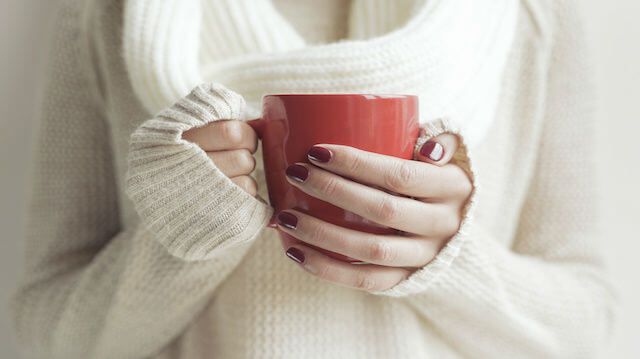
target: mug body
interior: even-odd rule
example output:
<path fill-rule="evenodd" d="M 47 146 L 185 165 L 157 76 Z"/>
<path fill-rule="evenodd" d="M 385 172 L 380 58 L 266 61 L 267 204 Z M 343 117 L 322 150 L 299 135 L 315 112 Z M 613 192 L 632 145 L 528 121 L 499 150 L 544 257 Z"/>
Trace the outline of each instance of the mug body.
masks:
<path fill-rule="evenodd" d="M 416 141 L 419 133 L 418 100 L 417 96 L 403 95 L 329 94 L 279 94 L 264 96 L 263 101 L 263 116 L 260 127 L 265 173 L 270 203 L 274 207 L 276 215 L 280 210 L 295 209 L 336 225 L 370 233 L 383 234 L 395 233 L 394 229 L 385 227 L 306 194 L 288 183 L 285 173 L 287 167 L 298 162 L 308 162 L 307 153 L 312 146 L 318 144 L 337 144 L 350 146 L 363 150 L 411 160 Z M 334 258 L 346 259 L 339 256 L 332 254 Z"/>

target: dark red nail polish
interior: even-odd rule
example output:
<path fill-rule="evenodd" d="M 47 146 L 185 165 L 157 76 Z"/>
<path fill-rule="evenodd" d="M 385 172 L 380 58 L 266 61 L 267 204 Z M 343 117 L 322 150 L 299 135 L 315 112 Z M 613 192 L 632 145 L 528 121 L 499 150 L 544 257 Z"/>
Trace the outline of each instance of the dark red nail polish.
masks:
<path fill-rule="evenodd" d="M 280 212 L 277 217 L 278 223 L 283 226 L 290 229 L 294 229 L 295 230 L 297 226 L 298 219 L 294 214 L 287 212 Z"/>
<path fill-rule="evenodd" d="M 304 263 L 305 258 L 304 254 L 301 250 L 291 247 L 293 248 L 289 248 L 286 252 L 287 257 L 300 264 Z"/>
<path fill-rule="evenodd" d="M 292 165 L 290 165 L 286 170 L 286 175 L 291 178 L 299 182 L 304 182 L 307 178 L 309 173 L 308 169 L 304 166 L 296 164 Z"/>
<path fill-rule="evenodd" d="M 330 150 L 320 146 L 314 146 L 308 151 L 307 156 L 310 160 L 323 163 L 326 163 L 330 161 L 332 157 L 332 153 Z"/>
<path fill-rule="evenodd" d="M 434 161 L 438 161 L 442 159 L 444 155 L 444 149 L 442 145 L 437 142 L 433 141 L 428 141 L 421 147 L 420 152 L 421 155 L 429 158 Z"/>

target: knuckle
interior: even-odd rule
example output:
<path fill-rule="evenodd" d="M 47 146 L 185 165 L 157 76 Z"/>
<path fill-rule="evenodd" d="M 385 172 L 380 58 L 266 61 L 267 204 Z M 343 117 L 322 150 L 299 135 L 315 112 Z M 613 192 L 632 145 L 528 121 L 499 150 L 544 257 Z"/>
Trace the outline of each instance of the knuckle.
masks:
<path fill-rule="evenodd" d="M 253 188 L 255 188 L 255 181 L 249 176 L 240 176 L 238 180 L 240 186 L 249 191 Z"/>
<path fill-rule="evenodd" d="M 320 187 L 320 192 L 324 194 L 329 197 L 332 197 L 338 194 L 339 190 L 339 182 L 336 178 L 330 177 L 323 181 L 323 182 Z"/>
<path fill-rule="evenodd" d="M 357 275 L 355 281 L 354 286 L 359 289 L 369 291 L 375 290 L 377 286 L 377 283 L 373 275 L 368 271 L 363 271 Z"/>
<path fill-rule="evenodd" d="M 237 166 L 244 172 L 248 173 L 252 172 L 255 167 L 256 163 L 254 156 L 251 154 L 249 150 L 244 149 L 240 151 L 236 157 L 237 161 Z"/>
<path fill-rule="evenodd" d="M 243 135 L 242 130 L 238 121 L 232 120 L 226 120 L 222 122 L 220 130 L 222 139 L 230 145 L 234 146 L 242 143 Z"/>
<path fill-rule="evenodd" d="M 327 230 L 326 230 L 325 226 L 317 225 L 313 225 L 308 229 L 309 237 L 310 241 L 311 241 L 317 244 L 320 243 L 325 242 L 328 236 Z"/>
<path fill-rule="evenodd" d="M 397 202 L 393 197 L 389 196 L 384 196 L 381 200 L 377 202 L 372 211 L 372 216 L 378 221 L 384 223 L 393 223 L 398 218 L 399 212 L 399 207 Z"/>
<path fill-rule="evenodd" d="M 385 184 L 387 188 L 395 192 L 402 192 L 408 188 L 410 184 L 414 182 L 417 176 L 417 172 L 415 167 L 406 162 L 401 162 L 396 166 L 394 166 L 391 170 L 387 172 L 384 178 Z"/>
<path fill-rule="evenodd" d="M 467 198 L 471 193 L 473 189 L 473 186 L 470 179 L 464 171 L 464 170 L 457 166 L 455 166 L 454 180 L 455 184 L 453 187 L 454 195 L 458 198 Z"/>
<path fill-rule="evenodd" d="M 357 173 L 361 171 L 362 165 L 363 160 L 359 154 L 355 153 L 350 149 L 346 149 L 344 152 L 346 157 L 345 162 L 346 166 L 354 173 Z"/>
<path fill-rule="evenodd" d="M 422 259 L 419 264 L 420 267 L 424 266 L 431 262 L 435 257 L 437 253 L 433 249 L 433 243 L 431 239 L 427 240 L 422 240 L 418 242 L 413 246 L 412 251 L 416 258 L 420 258 Z"/>
<path fill-rule="evenodd" d="M 240 179 L 241 184 L 246 187 L 247 186 L 251 183 L 251 181 L 250 177 L 245 175 L 246 176 L 240 176 L 239 181 Z"/>
<path fill-rule="evenodd" d="M 447 216 L 447 220 L 445 222 L 445 226 L 444 226 L 446 234 L 449 235 L 454 235 L 459 229 L 461 222 L 461 217 L 459 211 L 456 211 Z"/>
<path fill-rule="evenodd" d="M 245 176 L 234 177 L 233 182 L 234 182 L 240 187 L 244 189 L 246 187 Z"/>
<path fill-rule="evenodd" d="M 252 177 L 248 186 L 248 191 L 250 194 L 255 196 L 257 193 L 257 184 L 256 182 Z"/>
<path fill-rule="evenodd" d="M 397 252 L 387 241 L 383 240 L 375 240 L 370 247 L 370 251 L 369 256 L 372 261 L 387 263 L 394 261 L 397 257 Z"/>

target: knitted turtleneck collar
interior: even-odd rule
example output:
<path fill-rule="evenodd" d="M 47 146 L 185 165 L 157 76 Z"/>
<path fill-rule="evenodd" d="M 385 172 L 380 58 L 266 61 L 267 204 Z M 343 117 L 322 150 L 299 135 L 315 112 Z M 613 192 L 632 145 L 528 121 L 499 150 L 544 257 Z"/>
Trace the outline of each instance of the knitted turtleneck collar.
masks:
<path fill-rule="evenodd" d="M 267 93 L 395 93 L 416 94 L 420 96 L 422 122 L 445 116 L 465 132 L 467 143 L 472 146 L 480 141 L 492 122 L 500 93 L 502 75 L 515 32 L 519 2 L 514 0 L 353 0 L 350 14 L 347 40 L 327 44 L 309 45 L 283 17 L 269 0 L 127 0 L 125 11 L 124 36 L 124 53 L 133 88 L 146 108 L 153 113 L 172 104 L 200 83 L 217 82 L 243 95 L 248 103 L 246 118 L 259 116 L 261 96 Z"/>

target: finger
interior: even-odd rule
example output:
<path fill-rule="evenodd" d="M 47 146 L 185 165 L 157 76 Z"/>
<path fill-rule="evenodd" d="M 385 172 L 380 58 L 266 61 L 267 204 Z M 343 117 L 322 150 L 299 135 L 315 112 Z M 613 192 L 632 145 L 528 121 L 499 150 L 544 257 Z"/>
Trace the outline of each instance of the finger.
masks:
<path fill-rule="evenodd" d="M 430 163 L 439 166 L 449 163 L 459 146 L 459 139 L 457 135 L 447 133 L 435 137 L 424 143 L 421 147 L 418 154 L 418 160 L 424 162 Z"/>
<path fill-rule="evenodd" d="M 453 189 L 459 174 L 455 168 L 443 168 L 417 161 L 407 160 L 385 155 L 365 151 L 349 146 L 324 144 L 314 146 L 310 149 L 307 156 L 312 164 L 332 172 L 352 179 L 358 182 L 385 189 L 402 195 L 423 198 L 439 198 L 450 197 L 450 189 Z"/>
<path fill-rule="evenodd" d="M 408 277 L 410 273 L 407 269 L 392 267 L 377 266 L 371 264 L 357 265 L 351 264 L 331 258 L 307 246 L 301 245 L 297 245 L 289 248 L 285 254 L 308 272 L 324 280 L 348 287 L 374 292 L 389 289 Z"/>
<path fill-rule="evenodd" d="M 254 196 L 257 194 L 257 184 L 255 180 L 250 176 L 240 176 L 231 178 L 232 182 L 233 182 L 244 190 L 248 193 Z"/>
<path fill-rule="evenodd" d="M 375 235 L 345 228 L 329 223 L 295 210 L 288 210 L 279 213 L 277 217 L 279 229 L 301 241 L 316 247 L 320 248 L 368 263 L 385 266 L 400 267 L 422 267 L 431 261 L 437 254 L 441 248 L 443 241 L 390 235 Z"/>
<path fill-rule="evenodd" d="M 299 240 L 285 232 L 281 231 L 280 233 L 281 245 L 283 249 L 283 251 L 285 251 L 289 248 L 301 243 Z"/>
<path fill-rule="evenodd" d="M 449 206 L 440 204 L 428 203 L 400 196 L 396 196 L 360 183 L 355 182 L 319 168 L 306 164 L 298 163 L 286 169 L 288 182 L 309 195 L 327 202 L 363 217 L 379 224 L 414 234 L 436 237 L 444 236 L 456 230 L 459 224 L 450 214 Z"/>
<path fill-rule="evenodd" d="M 207 154 L 218 168 L 228 177 L 233 177 L 250 174 L 254 170 L 256 163 L 254 156 L 246 149 L 241 149 L 239 150 L 208 152 Z"/>
<path fill-rule="evenodd" d="M 254 130 L 247 124 L 241 121 L 235 120 L 223 120 L 210 123 L 203 127 L 192 129 L 185 132 L 182 137 L 186 140 L 195 143 L 204 150 L 208 152 L 238 149 L 245 149 L 253 153 L 257 150 L 257 136 Z"/>
<path fill-rule="evenodd" d="M 466 172 L 460 166 L 450 163 L 438 168 L 437 175 L 440 179 L 429 183 L 431 195 L 418 198 L 420 199 L 430 203 L 460 203 L 466 201 L 473 189 L 472 183 Z"/>

